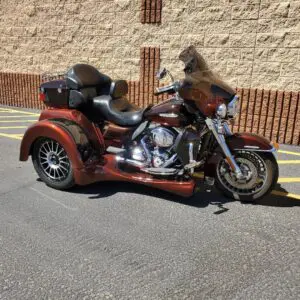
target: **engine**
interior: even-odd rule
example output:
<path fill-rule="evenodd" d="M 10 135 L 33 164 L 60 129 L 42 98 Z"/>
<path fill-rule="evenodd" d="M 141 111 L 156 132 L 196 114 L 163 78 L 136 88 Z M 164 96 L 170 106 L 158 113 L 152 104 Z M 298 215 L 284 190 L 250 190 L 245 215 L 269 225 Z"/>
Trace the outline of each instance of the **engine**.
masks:
<path fill-rule="evenodd" d="M 175 140 L 175 136 L 173 132 L 170 130 L 166 128 L 162 127 L 157 127 L 151 131 L 151 133 L 153 140 L 154 144 L 158 147 L 164 148 L 168 148 L 174 145 Z"/>
<path fill-rule="evenodd" d="M 147 162 L 147 167 L 158 168 L 167 168 L 177 160 L 177 155 L 173 150 L 176 138 L 178 133 L 168 128 L 159 126 L 151 129 L 149 131 L 140 141 L 139 145 L 133 148 L 132 153 L 132 159 L 137 160 L 143 162 Z"/>

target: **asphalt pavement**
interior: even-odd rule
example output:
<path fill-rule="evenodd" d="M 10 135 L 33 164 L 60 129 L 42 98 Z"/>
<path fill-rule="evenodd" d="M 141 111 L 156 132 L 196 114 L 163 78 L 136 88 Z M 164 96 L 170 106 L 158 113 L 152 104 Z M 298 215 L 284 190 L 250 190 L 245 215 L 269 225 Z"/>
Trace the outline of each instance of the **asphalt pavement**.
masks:
<path fill-rule="evenodd" d="M 140 185 L 114 182 L 99 183 L 84 187 L 77 187 L 67 192 L 51 189 L 38 179 L 30 160 L 24 163 L 18 161 L 20 141 L 27 126 L 38 118 L 38 112 L 16 108 L 0 107 L 0 299 L 186 299 L 300 299 L 300 244 L 299 240 L 300 224 L 300 147 L 282 146 L 279 154 L 280 178 L 273 194 L 255 204 L 247 204 L 226 199 L 214 190 L 210 193 L 203 191 L 190 198 L 186 199 Z"/>

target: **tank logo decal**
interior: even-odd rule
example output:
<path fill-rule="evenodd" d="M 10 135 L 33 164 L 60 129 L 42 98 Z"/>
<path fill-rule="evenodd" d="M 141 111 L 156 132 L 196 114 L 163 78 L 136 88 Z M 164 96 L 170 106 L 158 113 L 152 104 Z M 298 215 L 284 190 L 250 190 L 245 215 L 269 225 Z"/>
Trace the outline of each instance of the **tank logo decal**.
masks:
<path fill-rule="evenodd" d="M 160 117 L 173 118 L 177 118 L 178 116 L 178 114 L 172 113 L 163 113 L 159 114 Z"/>

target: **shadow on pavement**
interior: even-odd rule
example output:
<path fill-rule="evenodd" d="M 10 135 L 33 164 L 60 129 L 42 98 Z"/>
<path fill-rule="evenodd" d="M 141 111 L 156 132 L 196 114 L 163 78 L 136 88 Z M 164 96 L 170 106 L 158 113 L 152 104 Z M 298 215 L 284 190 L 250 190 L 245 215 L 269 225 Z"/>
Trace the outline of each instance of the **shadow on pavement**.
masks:
<path fill-rule="evenodd" d="M 147 195 L 191 206 L 199 208 L 203 208 L 209 205 L 215 205 L 220 209 L 214 214 L 220 214 L 230 210 L 223 206 L 227 203 L 234 202 L 235 200 L 227 198 L 214 189 L 210 192 L 206 192 L 203 186 L 203 191 L 198 192 L 190 198 L 186 198 L 172 194 L 146 186 L 124 182 L 100 182 L 85 186 L 77 186 L 68 192 L 74 193 L 91 195 L 88 199 L 99 199 L 111 196 L 119 192 L 132 194 Z M 252 205 L 258 205 L 278 207 L 287 207 L 300 206 L 300 201 L 286 196 L 289 193 L 278 183 L 274 189 L 281 194 L 279 195 L 271 194 L 264 198 L 253 203 L 243 202 L 243 204 Z"/>
<path fill-rule="evenodd" d="M 266 197 L 262 199 L 257 201 L 256 204 L 266 206 L 283 207 L 287 207 L 300 206 L 300 200 L 293 198 L 288 196 L 289 192 L 279 184 L 277 184 L 274 189 L 278 194 L 271 194 Z"/>

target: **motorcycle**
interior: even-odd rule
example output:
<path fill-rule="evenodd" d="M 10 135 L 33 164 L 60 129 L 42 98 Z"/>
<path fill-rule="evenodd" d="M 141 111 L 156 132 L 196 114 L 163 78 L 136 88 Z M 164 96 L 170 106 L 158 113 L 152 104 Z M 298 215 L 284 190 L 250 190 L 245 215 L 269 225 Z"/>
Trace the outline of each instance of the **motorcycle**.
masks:
<path fill-rule="evenodd" d="M 157 75 L 159 81 L 170 76 L 171 84 L 157 88 L 155 95 L 169 93 L 169 99 L 156 105 L 151 105 L 142 109 L 130 103 L 126 97 L 129 85 L 123 80 L 114 81 L 90 65 L 78 64 L 72 67 L 66 74 L 63 80 L 55 80 L 43 83 L 40 88 L 40 97 L 47 107 L 40 114 L 39 121 L 28 128 L 21 143 L 20 160 L 25 162 L 31 154 L 34 167 L 40 178 L 49 186 L 56 189 L 65 190 L 77 185 L 85 185 L 100 181 L 123 181 L 143 184 L 186 197 L 192 196 L 201 186 L 199 178 L 203 173 L 205 185 L 215 185 L 225 196 L 242 201 L 252 201 L 264 197 L 273 189 L 278 179 L 278 165 L 276 159 L 276 152 L 278 145 L 261 136 L 250 133 L 232 133 L 228 123 L 233 121 L 238 111 L 239 98 L 234 90 L 211 71 L 203 58 L 192 45 L 180 54 L 179 59 L 184 62 L 185 79 L 176 82 L 171 73 L 166 69 L 160 70 Z"/>

